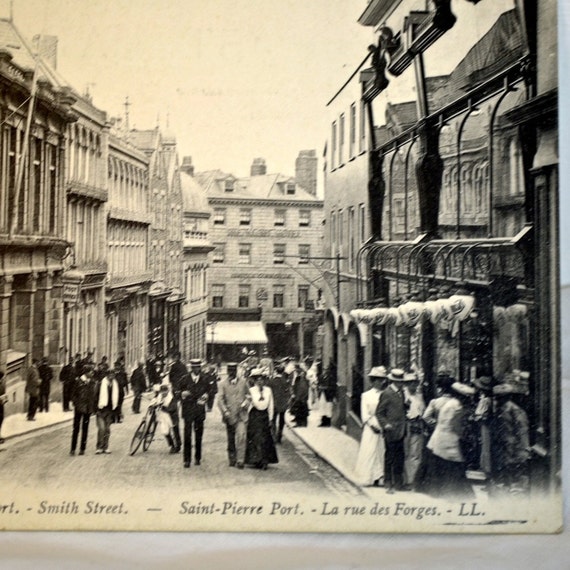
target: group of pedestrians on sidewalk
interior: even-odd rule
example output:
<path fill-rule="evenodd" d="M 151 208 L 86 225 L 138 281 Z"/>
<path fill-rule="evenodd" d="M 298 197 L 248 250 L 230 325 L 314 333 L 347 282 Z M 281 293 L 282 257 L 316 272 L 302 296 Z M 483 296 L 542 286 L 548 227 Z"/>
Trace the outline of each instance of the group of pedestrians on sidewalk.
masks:
<path fill-rule="evenodd" d="M 475 449 L 477 463 L 489 479 L 492 464 L 496 483 L 508 488 L 511 493 L 523 491 L 528 484 L 526 473 L 529 458 L 528 435 L 528 419 L 523 409 L 514 400 L 525 392 L 509 381 L 496 382 L 486 377 L 477 378 L 470 384 L 458 382 L 448 373 L 439 374 L 436 381 L 438 394 L 425 406 L 417 374 L 394 368 L 389 373 L 384 366 L 372 367 L 369 373 L 371 388 L 362 394 L 361 403 L 362 433 L 355 471 L 359 483 L 363 485 L 384 486 L 389 494 L 404 490 L 412 490 L 436 497 L 467 498 L 474 496 L 473 488 L 467 477 L 467 470 Z"/>

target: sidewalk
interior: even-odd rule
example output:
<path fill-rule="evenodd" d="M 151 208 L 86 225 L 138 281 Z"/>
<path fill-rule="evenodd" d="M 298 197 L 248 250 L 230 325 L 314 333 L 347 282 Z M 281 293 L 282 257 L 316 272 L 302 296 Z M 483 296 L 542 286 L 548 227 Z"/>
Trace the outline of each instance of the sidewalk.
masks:
<path fill-rule="evenodd" d="M 54 425 L 73 420 L 73 411 L 63 412 L 61 402 L 50 402 L 49 408 L 49 412 L 36 412 L 35 421 L 27 421 L 27 413 L 18 413 L 5 417 L 2 427 L 2 437 L 6 440 L 22 435 L 40 430 Z"/>
<path fill-rule="evenodd" d="M 35 421 L 27 421 L 27 413 L 18 413 L 5 417 L 2 426 L 1 437 L 6 440 L 37 431 L 66 422 L 72 422 L 74 415 L 73 410 L 66 412 L 63 411 L 61 402 L 50 402 L 49 407 L 49 412 L 36 412 Z M 125 396 L 123 407 L 123 411 L 128 404 L 132 399 L 132 392 Z"/>
<path fill-rule="evenodd" d="M 286 423 L 289 428 L 289 433 L 298 438 L 319 457 L 339 472 L 343 477 L 356 486 L 366 495 L 375 500 L 379 500 L 387 495 L 385 487 L 362 486 L 357 479 L 354 470 L 356 463 L 359 447 L 359 441 L 351 437 L 341 430 L 331 426 L 325 428 L 319 427 L 321 415 L 315 410 L 309 414 L 307 427 L 293 427 L 293 417 L 287 412 L 286 416 Z M 486 496 L 483 485 L 479 482 L 472 482 L 472 486 L 477 498 L 481 498 Z M 410 491 L 403 494 L 409 495 Z"/>
<path fill-rule="evenodd" d="M 307 427 L 293 427 L 293 420 L 288 411 L 286 415 L 286 424 L 290 429 L 290 433 L 297 437 L 319 457 L 329 464 L 351 483 L 361 488 L 367 494 L 371 490 L 374 494 L 379 491 L 384 494 L 384 489 L 362 487 L 357 480 L 354 472 L 359 446 L 359 442 L 341 430 L 334 427 L 319 427 L 321 416 L 315 409 L 309 414 Z"/>

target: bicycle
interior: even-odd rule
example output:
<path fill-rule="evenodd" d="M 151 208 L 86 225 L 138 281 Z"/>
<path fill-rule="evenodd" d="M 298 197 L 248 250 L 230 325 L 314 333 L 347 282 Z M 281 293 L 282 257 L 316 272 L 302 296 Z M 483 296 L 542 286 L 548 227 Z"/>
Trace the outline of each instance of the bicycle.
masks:
<path fill-rule="evenodd" d="M 158 423 L 157 415 L 157 411 L 159 404 L 155 403 L 151 403 L 148 407 L 144 417 L 135 432 L 130 444 L 129 455 L 133 456 L 138 450 L 142 444 L 144 453 L 148 450 L 154 438 Z"/>

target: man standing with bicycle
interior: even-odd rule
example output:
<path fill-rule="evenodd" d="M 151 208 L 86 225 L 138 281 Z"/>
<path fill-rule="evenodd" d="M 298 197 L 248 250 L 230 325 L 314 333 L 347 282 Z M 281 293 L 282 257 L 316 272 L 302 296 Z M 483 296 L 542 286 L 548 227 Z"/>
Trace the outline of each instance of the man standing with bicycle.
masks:
<path fill-rule="evenodd" d="M 210 388 L 209 381 L 202 372 L 201 367 L 201 362 L 198 358 L 190 361 L 191 366 L 191 370 L 188 375 L 181 379 L 180 383 L 181 393 L 180 391 L 182 414 L 184 421 L 184 467 L 189 468 L 191 464 L 192 450 L 192 430 L 195 434 L 195 464 L 200 465 L 201 460 L 203 428 L 206 415 L 206 405 L 208 401 Z"/>
<path fill-rule="evenodd" d="M 98 429 L 96 454 L 107 454 L 111 453 L 108 449 L 110 434 L 110 426 L 119 404 L 119 386 L 113 370 L 108 370 L 106 375 L 97 382 L 95 393 L 95 399 L 97 410 L 96 416 Z"/>

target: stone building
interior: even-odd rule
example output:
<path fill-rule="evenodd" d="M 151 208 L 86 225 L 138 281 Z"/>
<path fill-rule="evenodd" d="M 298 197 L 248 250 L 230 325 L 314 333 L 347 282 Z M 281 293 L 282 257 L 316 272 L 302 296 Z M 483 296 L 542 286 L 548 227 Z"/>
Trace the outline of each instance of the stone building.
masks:
<path fill-rule="evenodd" d="M 152 217 L 149 248 L 149 266 L 152 270 L 153 281 L 149 294 L 148 354 L 152 357 L 169 355 L 180 349 L 181 309 L 183 301 L 183 195 L 181 187 L 176 144 L 176 139 L 171 134 L 162 132 L 157 128 L 152 130 L 139 130 L 131 129 L 128 134 L 129 142 L 144 152 L 149 161 L 150 190 L 149 195 L 149 211 Z"/>
<path fill-rule="evenodd" d="M 209 237 L 209 224 L 211 213 L 207 196 L 202 187 L 195 180 L 191 157 L 184 157 L 180 170 L 180 176 L 183 195 L 183 208 L 184 212 L 183 231 L 184 295 L 185 299 L 182 308 L 182 318 L 181 351 L 183 359 L 188 360 L 195 358 L 206 359 L 206 337 L 208 302 L 208 255 L 213 249 Z"/>
<path fill-rule="evenodd" d="M 476 41 L 463 45 L 455 39 L 474 24 L 468 19 L 454 17 L 447 2 L 418 11 L 416 2 L 404 0 L 371 0 L 358 21 L 377 33 L 370 68 L 364 69 L 330 101 L 331 131 L 325 164 L 325 256 L 341 255 L 341 296 L 326 295 L 323 365 L 336 367 L 339 387 L 336 422 L 357 436 L 360 430 L 360 394 L 368 387 L 364 373 L 373 365 L 395 366 L 418 372 L 426 399 L 433 397 L 435 375 L 443 369 L 467 384 L 480 375 L 492 376 L 499 382 L 525 379 L 531 434 L 533 480 L 537 484 L 556 485 L 560 465 L 557 250 L 558 193 L 556 39 L 549 30 L 556 24 L 555 1 L 519 2 L 480 3 L 470 9 L 481 21 Z M 434 43 L 456 57 L 455 67 L 433 78 L 426 77 L 426 69 L 439 69 L 430 54 Z"/>
<path fill-rule="evenodd" d="M 105 325 L 105 354 L 112 364 L 119 357 L 124 357 L 127 370 L 134 368 L 137 361 L 146 358 L 148 338 L 148 294 L 153 278 L 153 273 L 149 266 L 149 237 L 152 218 L 149 208 L 149 160 L 142 151 L 133 146 L 123 132 L 118 131 L 109 135 L 108 178 L 107 257 L 108 261 L 108 276 L 106 288 Z"/>
<path fill-rule="evenodd" d="M 215 248 L 210 257 L 209 281 L 210 287 L 209 327 L 206 337 L 208 344 L 213 346 L 219 358 L 236 359 L 241 348 L 265 345 L 273 355 L 305 354 L 316 350 L 318 321 L 314 309 L 323 287 L 330 286 L 323 280 L 321 267 L 322 227 L 322 201 L 297 183 L 300 176 L 316 193 L 316 163 L 314 151 L 299 154 L 295 177 L 278 174 L 268 174 L 264 159 L 254 159 L 249 177 L 241 178 L 219 171 L 197 173 L 195 177 L 206 193 L 212 213 L 210 221 L 210 240 Z M 237 328 L 232 321 L 251 322 Z"/>
<path fill-rule="evenodd" d="M 2 43 L 0 47 L 0 79 L 3 95 L 0 102 L 2 122 L 0 144 L 1 171 L 0 176 L 0 289 L 0 368 L 6 372 L 8 401 L 5 413 L 21 411 L 24 405 L 24 390 L 23 373 L 32 360 L 47 355 L 57 360 L 63 345 L 61 323 L 63 310 L 62 295 L 62 276 L 69 247 L 65 226 L 65 136 L 68 125 L 76 117 L 71 109 L 76 100 L 69 89 L 60 87 L 48 66 L 32 56 L 33 51 L 10 20 L 0 20 Z"/>

